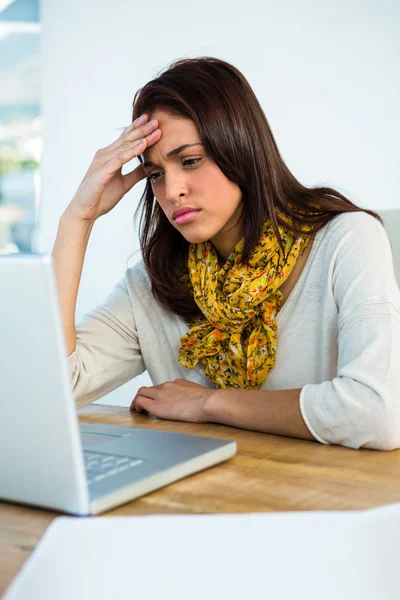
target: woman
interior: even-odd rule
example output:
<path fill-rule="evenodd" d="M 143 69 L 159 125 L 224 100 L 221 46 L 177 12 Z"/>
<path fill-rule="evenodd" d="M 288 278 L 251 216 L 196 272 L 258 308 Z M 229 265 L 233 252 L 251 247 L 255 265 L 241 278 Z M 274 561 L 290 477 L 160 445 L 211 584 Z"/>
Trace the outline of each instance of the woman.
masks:
<path fill-rule="evenodd" d="M 400 292 L 395 282 L 390 245 L 379 215 L 360 208 L 332 188 L 307 188 L 299 183 L 284 164 L 260 104 L 244 76 L 229 63 L 212 57 L 179 60 L 136 93 L 132 123 L 115 142 L 97 152 L 84 179 L 60 220 L 53 255 L 75 397 L 79 406 L 93 401 L 147 369 L 154 385 L 138 389 L 130 410 L 147 412 L 164 419 L 222 423 L 237 427 L 351 447 L 390 450 L 400 446 Z M 75 330 L 75 305 L 86 248 L 94 221 L 111 210 L 135 184 L 146 177 L 146 187 L 140 203 L 142 261 L 130 268 L 102 305 L 90 312 Z M 121 166 L 137 156 L 141 164 L 122 177 Z"/>

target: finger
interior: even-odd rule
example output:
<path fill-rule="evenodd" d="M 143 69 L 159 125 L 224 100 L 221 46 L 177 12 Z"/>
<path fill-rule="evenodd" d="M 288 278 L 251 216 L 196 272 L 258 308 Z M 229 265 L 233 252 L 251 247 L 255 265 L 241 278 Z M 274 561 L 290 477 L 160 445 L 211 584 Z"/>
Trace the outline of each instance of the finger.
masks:
<path fill-rule="evenodd" d="M 113 142 L 101 150 L 106 151 L 111 150 L 121 144 L 121 140 L 124 142 L 128 135 L 132 139 L 138 139 L 144 136 L 146 129 L 148 126 L 148 116 L 149 115 L 145 114 L 140 117 L 134 121 L 128 126 L 124 128 L 118 139 Z M 134 133 L 140 131 L 140 135 L 134 135 Z"/>
<path fill-rule="evenodd" d="M 124 175 L 123 176 L 123 181 L 125 192 L 126 193 L 137 183 L 143 179 L 148 177 L 141 163 L 132 171 Z M 145 151 L 146 147 L 150 146 L 157 142 L 160 138 L 162 133 L 160 129 L 156 129 L 150 136 L 144 138 L 144 142 L 143 149 L 141 146 L 135 149 L 132 157 L 125 161 L 125 163 L 137 156 Z"/>
<path fill-rule="evenodd" d="M 137 156 L 144 151 L 147 146 L 158 141 L 161 134 L 156 122 L 150 126 L 147 124 L 134 130 L 127 138 L 125 132 L 114 142 L 108 146 L 100 149 L 96 152 L 88 171 L 88 174 L 90 174 L 108 163 L 115 157 L 119 157 L 121 165 L 127 162 Z"/>
<path fill-rule="evenodd" d="M 136 404 L 137 396 L 138 398 L 138 393 L 137 393 L 131 403 L 130 408 L 131 411 L 142 412 L 142 411 L 139 406 L 139 405 Z"/>
<path fill-rule="evenodd" d="M 138 127 L 128 127 L 121 135 L 118 139 L 105 148 L 100 150 L 100 155 L 105 161 L 109 157 L 110 153 L 114 153 L 120 149 L 129 148 L 134 143 L 143 138 L 147 137 L 158 129 L 158 121 L 154 119 L 152 123 L 146 123 Z"/>
<path fill-rule="evenodd" d="M 150 398 L 155 400 L 159 394 L 160 393 L 159 391 L 161 386 L 155 385 L 157 386 L 143 386 L 138 389 L 136 396 L 138 397 L 140 396 Z"/>
<path fill-rule="evenodd" d="M 143 396 L 137 396 L 135 400 L 134 409 L 137 412 L 144 412 L 142 411 L 150 412 L 154 406 L 155 402 L 153 399 Z"/>
<path fill-rule="evenodd" d="M 138 406 L 136 408 L 135 406 L 134 412 L 136 412 L 142 414 L 150 415 L 150 414 L 147 410 L 143 409 Z"/>
<path fill-rule="evenodd" d="M 158 141 L 161 136 L 161 130 L 157 129 L 151 135 L 141 139 L 142 140 L 137 140 L 128 144 L 122 149 L 114 150 L 114 152 L 107 155 L 102 155 L 100 162 L 93 166 L 98 169 L 102 167 L 106 169 L 106 174 L 113 174 L 125 164 L 145 151 L 146 147 L 150 146 Z M 104 162 L 105 158 L 108 158 L 108 161 Z"/>
<path fill-rule="evenodd" d="M 148 114 L 144 113 L 141 115 L 129 124 L 125 129 L 125 131 L 129 130 L 142 125 L 146 123 L 147 122 L 149 117 Z"/>
<path fill-rule="evenodd" d="M 95 171 L 100 167 L 105 164 L 119 152 L 126 150 L 130 151 L 128 160 L 130 160 L 145 150 L 146 144 L 144 141 L 148 136 L 153 135 L 148 141 L 148 146 L 158 140 L 160 134 L 152 135 L 158 128 L 158 121 L 155 119 L 152 125 L 148 123 L 140 121 L 140 126 L 137 125 L 137 119 L 127 128 L 126 128 L 119 138 L 110 145 L 100 149 L 96 152 L 88 171 L 88 175 Z M 138 141 L 142 147 L 138 148 L 138 152 L 135 152 Z M 148 115 L 144 115 L 145 117 L 144 121 L 148 119 Z"/>
<path fill-rule="evenodd" d="M 108 181 L 117 171 L 122 169 L 123 165 L 131 160 L 141 153 L 145 147 L 144 141 L 136 142 L 133 147 L 127 150 L 117 152 L 110 156 L 109 157 L 108 161 L 100 165 L 95 163 L 90 170 L 92 173 L 97 172 L 100 176 L 104 175 Z"/>
<path fill-rule="evenodd" d="M 137 183 L 143 179 L 147 178 L 147 175 L 140 163 L 134 170 L 127 174 L 123 175 L 122 179 L 124 187 L 124 193 L 126 193 Z"/>
<path fill-rule="evenodd" d="M 123 131 L 119 139 L 120 141 L 131 140 L 137 139 L 138 136 L 141 137 L 148 134 L 158 128 L 158 119 L 152 119 L 151 121 L 145 122 L 140 122 L 139 126 L 135 126 L 135 121 Z"/>

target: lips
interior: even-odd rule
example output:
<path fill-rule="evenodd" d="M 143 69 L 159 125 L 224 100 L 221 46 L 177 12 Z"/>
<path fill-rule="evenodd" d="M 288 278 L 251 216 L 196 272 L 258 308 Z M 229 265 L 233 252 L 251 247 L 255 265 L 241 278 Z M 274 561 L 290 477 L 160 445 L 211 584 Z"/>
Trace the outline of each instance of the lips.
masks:
<path fill-rule="evenodd" d="M 199 211 L 201 209 L 197 209 L 193 207 L 181 207 L 181 208 L 174 210 L 172 214 L 172 219 L 175 220 L 179 217 L 180 217 L 188 213 L 194 213 Z"/>

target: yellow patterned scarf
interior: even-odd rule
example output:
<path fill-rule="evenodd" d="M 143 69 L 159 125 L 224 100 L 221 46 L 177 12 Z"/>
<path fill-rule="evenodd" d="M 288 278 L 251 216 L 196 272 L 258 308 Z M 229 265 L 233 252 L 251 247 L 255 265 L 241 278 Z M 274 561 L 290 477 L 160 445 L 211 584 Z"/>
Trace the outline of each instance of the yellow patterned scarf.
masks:
<path fill-rule="evenodd" d="M 205 375 L 219 388 L 258 389 L 275 363 L 277 341 L 275 316 L 279 310 L 283 296 L 278 288 L 284 283 L 310 240 L 310 235 L 300 236 L 292 233 L 286 228 L 279 226 L 285 251 L 283 256 L 269 218 L 265 223 L 259 244 L 253 251 L 247 265 L 243 265 L 241 258 L 244 245 L 244 237 L 238 242 L 223 267 L 219 267 L 216 251 L 209 241 L 190 245 L 188 260 L 189 274 L 195 300 L 203 314 L 188 323 L 190 330 L 180 341 L 179 362 L 189 368 L 195 367 L 199 361 L 205 363 Z M 301 225 L 303 231 L 311 232 L 311 226 Z M 284 214 L 283 219 L 290 224 L 294 222 Z"/>

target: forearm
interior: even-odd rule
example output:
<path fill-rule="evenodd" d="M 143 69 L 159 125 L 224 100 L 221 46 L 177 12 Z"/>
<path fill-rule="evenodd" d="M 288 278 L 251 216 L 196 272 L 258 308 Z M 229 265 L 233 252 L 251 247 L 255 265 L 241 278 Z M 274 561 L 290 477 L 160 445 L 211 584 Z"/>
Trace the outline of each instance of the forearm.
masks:
<path fill-rule="evenodd" d="M 273 434 L 311 440 L 316 440 L 308 429 L 302 417 L 299 406 L 299 400 L 301 389 L 281 390 L 251 390 L 219 389 L 212 393 L 205 404 L 205 421 L 219 423 L 241 428 Z"/>
<path fill-rule="evenodd" d="M 58 230 L 52 253 L 56 283 L 62 317 L 67 354 L 68 357 L 76 348 L 76 340 L 75 317 L 76 303 L 86 250 L 93 223 L 81 220 L 71 215 L 67 209 L 60 218 Z"/>

